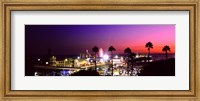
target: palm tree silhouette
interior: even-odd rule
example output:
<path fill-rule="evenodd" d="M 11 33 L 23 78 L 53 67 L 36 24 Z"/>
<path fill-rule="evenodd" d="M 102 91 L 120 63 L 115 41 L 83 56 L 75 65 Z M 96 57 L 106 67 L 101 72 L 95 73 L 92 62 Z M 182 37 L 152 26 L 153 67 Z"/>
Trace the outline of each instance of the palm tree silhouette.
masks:
<path fill-rule="evenodd" d="M 145 47 L 148 48 L 148 62 L 149 62 L 150 50 L 152 47 L 153 49 L 153 44 L 151 42 L 147 42 L 149 43 L 146 43 Z"/>
<path fill-rule="evenodd" d="M 96 66 L 97 68 L 96 63 L 96 56 L 99 51 L 99 48 L 96 46 L 94 46 L 92 50 L 95 54 L 95 69 L 97 72 Z"/>
<path fill-rule="evenodd" d="M 110 46 L 108 50 L 109 51 L 111 52 L 112 66 L 112 76 L 113 74 L 113 51 L 117 51 L 116 50 L 113 46 Z"/>
<path fill-rule="evenodd" d="M 124 53 L 129 54 L 132 52 L 130 48 L 126 48 L 124 51 Z"/>
<path fill-rule="evenodd" d="M 170 51 L 170 47 L 166 45 L 166 46 L 163 47 L 162 51 L 166 52 L 166 61 L 168 58 L 168 51 Z"/>
<path fill-rule="evenodd" d="M 124 51 L 125 55 L 126 53 L 127 61 L 126 59 L 127 63 L 127 70 L 129 67 L 129 60 L 131 52 L 132 52 L 130 48 L 126 48 Z"/>
<path fill-rule="evenodd" d="M 132 72 L 131 70 L 131 76 L 133 72 L 133 66 L 134 58 L 136 55 L 136 54 L 132 52 L 129 56 L 131 61 L 131 68 Z"/>

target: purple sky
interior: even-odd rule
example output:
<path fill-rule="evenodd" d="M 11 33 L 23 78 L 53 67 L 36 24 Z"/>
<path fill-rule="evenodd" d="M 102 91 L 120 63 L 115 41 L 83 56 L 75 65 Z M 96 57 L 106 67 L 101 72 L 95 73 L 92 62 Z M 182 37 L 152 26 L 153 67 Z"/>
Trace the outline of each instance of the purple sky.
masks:
<path fill-rule="evenodd" d="M 169 25 L 163 24 L 165 25 L 25 25 L 25 51 L 26 55 L 46 55 L 50 47 L 52 51 L 55 55 L 74 55 L 83 52 L 87 49 L 92 52 L 92 47 L 97 46 L 107 52 L 109 46 L 113 45 L 116 49 L 116 53 L 123 53 L 125 48 L 130 47 L 134 53 L 147 53 L 147 49 L 145 48 L 145 44 L 150 41 L 153 43 L 154 47 L 151 51 L 153 53 L 163 53 L 162 50 L 163 46 L 168 45 L 171 49 L 171 53 L 175 53 L 175 25 Z"/>

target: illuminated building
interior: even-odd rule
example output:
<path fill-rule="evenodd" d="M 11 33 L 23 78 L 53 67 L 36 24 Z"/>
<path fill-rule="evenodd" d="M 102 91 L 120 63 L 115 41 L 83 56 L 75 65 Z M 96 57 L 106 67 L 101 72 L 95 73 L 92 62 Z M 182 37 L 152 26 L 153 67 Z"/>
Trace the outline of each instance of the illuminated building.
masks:
<path fill-rule="evenodd" d="M 90 58 L 91 56 L 91 55 L 87 49 L 86 52 L 87 53 L 82 53 L 80 54 L 80 58 L 84 59 L 85 58 Z"/>
<path fill-rule="evenodd" d="M 76 59 L 75 62 L 75 67 L 88 66 L 89 64 L 89 62 L 85 59 Z"/>
<path fill-rule="evenodd" d="M 48 65 L 56 67 L 75 67 L 88 66 L 89 65 L 89 61 L 87 59 L 83 59 L 77 58 L 79 59 L 66 58 L 63 60 L 58 60 L 60 61 L 56 60 L 56 57 L 54 56 L 53 55 L 50 59 L 49 63 L 51 63 Z"/>
<path fill-rule="evenodd" d="M 50 64 L 48 65 L 58 67 L 72 67 L 73 65 L 72 61 L 68 60 L 70 59 L 59 60 L 61 61 L 56 60 L 56 58 L 57 57 L 54 56 L 50 57 L 50 62 L 49 60 Z"/>
<path fill-rule="evenodd" d="M 122 63 L 121 59 L 117 58 L 118 59 L 112 59 L 114 66 L 116 64 L 117 65 L 121 65 Z"/>
<path fill-rule="evenodd" d="M 56 66 L 56 58 L 57 57 L 53 56 L 51 57 L 50 58 L 50 65 L 52 66 Z"/>
<path fill-rule="evenodd" d="M 144 55 L 140 54 L 137 53 L 135 57 L 136 62 L 148 62 L 148 55 L 142 54 Z M 149 58 L 149 62 L 153 62 L 152 57 L 150 54 Z"/>
<path fill-rule="evenodd" d="M 92 57 L 91 56 L 91 55 L 87 49 L 86 51 L 86 58 Z"/>

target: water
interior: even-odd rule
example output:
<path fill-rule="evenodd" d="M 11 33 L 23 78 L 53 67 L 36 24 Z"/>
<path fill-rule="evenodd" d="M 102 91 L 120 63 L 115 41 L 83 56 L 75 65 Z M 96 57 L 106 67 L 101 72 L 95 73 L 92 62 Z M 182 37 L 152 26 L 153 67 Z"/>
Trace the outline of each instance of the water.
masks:
<path fill-rule="evenodd" d="M 151 54 L 153 62 L 154 61 L 165 60 L 166 59 L 166 55 L 164 54 Z M 171 58 L 175 58 L 175 54 L 168 54 L 168 59 Z"/>

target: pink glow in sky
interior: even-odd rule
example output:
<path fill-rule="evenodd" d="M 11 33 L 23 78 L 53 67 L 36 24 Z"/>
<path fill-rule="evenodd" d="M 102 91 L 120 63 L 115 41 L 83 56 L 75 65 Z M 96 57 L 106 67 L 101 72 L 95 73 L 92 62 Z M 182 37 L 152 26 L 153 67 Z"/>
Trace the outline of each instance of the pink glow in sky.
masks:
<path fill-rule="evenodd" d="M 118 53 L 122 54 L 127 47 L 131 48 L 132 52 L 139 53 L 148 53 L 147 48 L 145 48 L 145 44 L 149 41 L 153 43 L 153 49 L 151 49 L 151 53 L 163 53 L 162 48 L 167 44 L 171 49 L 171 53 L 175 53 L 175 24 L 154 24 L 134 25 L 117 25 L 26 25 L 26 52 L 28 54 L 46 54 L 47 49 L 50 48 L 57 54 L 68 54 L 66 55 L 74 54 L 78 54 L 84 52 L 88 49 L 91 53 L 93 47 L 96 46 L 103 49 L 106 53 L 111 45 L 117 50 L 113 53 Z"/>
<path fill-rule="evenodd" d="M 147 48 L 145 48 L 145 44 L 150 41 L 151 43 L 152 41 L 154 49 L 151 49 L 151 53 L 163 53 L 162 50 L 163 46 L 167 45 L 170 46 L 171 50 L 170 54 L 171 53 L 175 53 L 175 25 L 137 25 L 133 26 L 122 26 L 116 30 L 119 30 L 115 32 L 114 37 L 110 35 L 114 35 L 112 34 L 108 34 L 110 38 L 111 41 L 108 43 L 114 46 L 117 46 L 118 52 L 123 53 L 124 49 L 128 47 L 130 47 L 133 52 L 145 53 L 147 52 Z M 102 43 L 102 47 L 104 43 Z M 119 41 L 120 40 L 122 41 Z"/>

